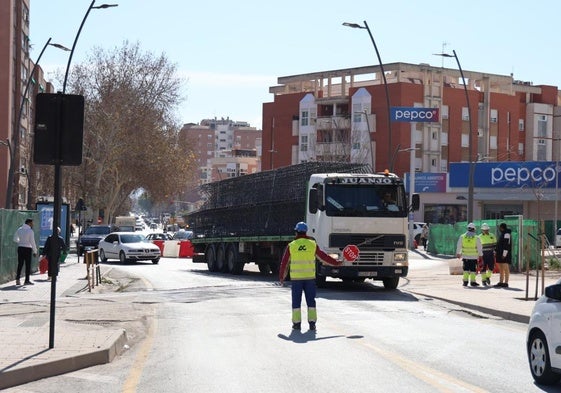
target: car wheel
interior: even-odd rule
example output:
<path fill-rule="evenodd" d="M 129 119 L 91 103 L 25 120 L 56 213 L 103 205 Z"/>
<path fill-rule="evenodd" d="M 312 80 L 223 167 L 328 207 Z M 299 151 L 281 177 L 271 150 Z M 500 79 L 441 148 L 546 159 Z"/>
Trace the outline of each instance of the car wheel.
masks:
<path fill-rule="evenodd" d="M 101 262 L 103 263 L 107 262 L 107 258 L 106 257 L 103 249 L 100 249 L 99 252 L 99 257 Z"/>
<path fill-rule="evenodd" d="M 528 359 L 532 376 L 537 383 L 545 385 L 549 385 L 556 384 L 561 379 L 561 375 L 557 374 L 552 371 L 547 341 L 544 335 L 541 331 L 536 331 L 531 334 L 528 344 Z"/>
<path fill-rule="evenodd" d="M 127 261 L 126 255 L 125 255 L 124 251 L 120 251 L 119 255 L 119 259 L 122 264 L 126 263 Z"/>
<path fill-rule="evenodd" d="M 161 258 L 154 258 L 156 259 L 152 259 L 152 263 L 154 264 L 158 264 L 160 259 Z"/>

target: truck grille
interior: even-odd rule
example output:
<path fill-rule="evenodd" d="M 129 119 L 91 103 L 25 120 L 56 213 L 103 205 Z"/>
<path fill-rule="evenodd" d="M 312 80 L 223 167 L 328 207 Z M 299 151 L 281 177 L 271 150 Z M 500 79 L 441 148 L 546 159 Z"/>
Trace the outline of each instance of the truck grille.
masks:
<path fill-rule="evenodd" d="M 365 265 L 383 265 L 384 259 L 384 253 L 382 252 L 367 252 L 364 251 L 359 253 L 359 258 L 355 261 L 352 264 L 356 266 Z"/>
<path fill-rule="evenodd" d="M 388 251 L 406 247 L 405 239 L 405 235 L 365 234 L 337 234 L 335 233 L 330 235 L 329 242 L 329 246 L 338 248 L 341 250 L 348 245 L 353 244 L 359 247 L 362 257 L 363 250 L 381 250 Z"/>

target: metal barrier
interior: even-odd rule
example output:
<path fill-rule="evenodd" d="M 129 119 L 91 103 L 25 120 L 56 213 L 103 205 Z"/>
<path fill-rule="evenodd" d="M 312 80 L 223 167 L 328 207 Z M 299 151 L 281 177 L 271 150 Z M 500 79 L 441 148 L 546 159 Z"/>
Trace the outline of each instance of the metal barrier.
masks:
<path fill-rule="evenodd" d="M 101 276 L 98 255 L 98 251 L 96 248 L 95 250 L 87 251 L 85 254 L 84 262 L 87 270 L 86 279 L 88 283 L 88 291 L 91 292 L 92 288 L 99 285 L 101 282 Z"/>

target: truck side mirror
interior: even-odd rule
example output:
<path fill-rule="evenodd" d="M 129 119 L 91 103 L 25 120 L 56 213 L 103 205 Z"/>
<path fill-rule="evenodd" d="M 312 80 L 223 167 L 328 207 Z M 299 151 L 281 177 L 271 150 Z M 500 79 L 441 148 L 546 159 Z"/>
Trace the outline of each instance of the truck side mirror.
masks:
<path fill-rule="evenodd" d="M 317 188 L 311 188 L 309 192 L 309 198 L 308 202 L 309 210 L 310 213 L 314 214 L 316 213 L 318 209 L 317 200 Z"/>
<path fill-rule="evenodd" d="M 314 184 L 310 190 L 309 195 L 308 204 L 310 213 L 315 214 L 319 210 L 323 211 L 326 208 L 323 204 L 323 186 L 320 184 Z"/>

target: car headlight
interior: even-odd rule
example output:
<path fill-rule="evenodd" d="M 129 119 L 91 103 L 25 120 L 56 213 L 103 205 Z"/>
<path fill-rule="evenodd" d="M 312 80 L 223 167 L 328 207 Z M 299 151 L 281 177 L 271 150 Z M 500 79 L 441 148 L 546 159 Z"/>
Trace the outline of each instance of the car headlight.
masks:
<path fill-rule="evenodd" d="M 394 253 L 394 261 L 397 266 L 407 266 L 408 264 L 408 262 L 407 253 L 403 252 L 397 252 L 399 253 Z"/>

